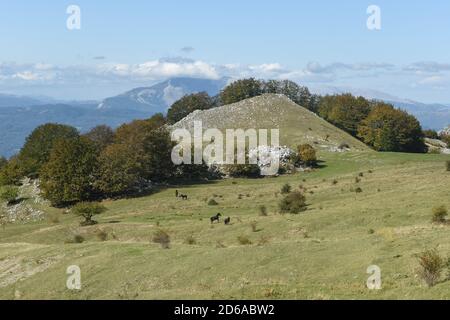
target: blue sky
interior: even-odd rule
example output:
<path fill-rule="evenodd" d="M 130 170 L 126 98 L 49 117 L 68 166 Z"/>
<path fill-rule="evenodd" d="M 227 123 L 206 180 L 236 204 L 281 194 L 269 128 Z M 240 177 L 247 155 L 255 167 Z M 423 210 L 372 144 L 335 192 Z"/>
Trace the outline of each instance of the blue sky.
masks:
<path fill-rule="evenodd" d="M 260 0 L 234 1 L 191 0 L 153 1 L 95 1 L 91 0 L 55 1 L 0 0 L 0 92 L 23 94 L 43 94 L 59 98 L 82 99 L 99 99 L 138 86 L 147 85 L 172 76 L 216 77 L 227 76 L 234 77 L 253 76 L 263 78 L 288 78 L 315 88 L 350 87 L 378 90 L 397 96 L 427 102 L 450 102 L 450 1 L 378 1 L 350 0 L 342 1 L 324 0 L 308 1 L 290 0 L 268 1 Z M 72 3 L 81 8 L 81 29 L 71 31 L 66 28 L 67 8 Z M 366 25 L 368 5 L 378 5 L 381 10 L 381 30 L 371 32 Z"/>

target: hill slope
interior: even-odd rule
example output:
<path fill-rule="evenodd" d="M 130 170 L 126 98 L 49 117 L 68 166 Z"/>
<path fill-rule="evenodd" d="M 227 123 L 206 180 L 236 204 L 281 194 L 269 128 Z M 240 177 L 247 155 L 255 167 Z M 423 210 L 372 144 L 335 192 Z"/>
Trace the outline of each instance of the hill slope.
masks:
<path fill-rule="evenodd" d="M 280 129 L 280 144 L 288 146 L 292 148 L 301 143 L 309 143 L 319 149 L 334 150 L 342 143 L 348 144 L 351 149 L 359 151 L 369 150 L 368 147 L 358 140 L 327 122 L 308 110 L 296 104 L 283 95 L 265 94 L 264 95 L 252 98 L 233 104 L 207 110 L 199 110 L 195 111 L 174 125 L 173 128 L 186 128 L 192 132 L 194 121 L 202 121 L 203 129 L 212 128 L 216 128 L 225 131 L 225 129 L 247 129 L 251 128 L 258 129 Z"/>
<path fill-rule="evenodd" d="M 425 154 L 375 153 L 324 153 L 320 156 L 326 165 L 323 169 L 274 178 L 224 180 L 213 183 L 170 188 L 146 197 L 103 202 L 109 210 L 96 218 L 100 224 L 90 227 L 79 227 L 80 218 L 33 200 L 32 191 L 24 190 L 25 204 L 45 213 L 45 219 L 32 222 L 17 222 L 0 229 L 0 299 L 295 299 L 450 299 L 450 281 L 443 281 L 429 289 L 417 275 L 419 263 L 417 254 L 428 248 L 437 248 L 442 256 L 448 256 L 450 249 L 450 226 L 431 224 L 432 207 L 439 205 L 450 206 L 448 195 L 450 173 L 445 171 L 444 163 L 450 156 Z M 286 182 L 296 189 L 300 184 L 307 189 L 308 210 L 298 215 L 278 214 L 279 190 Z M 82 291 L 71 291 L 66 288 L 67 266 L 78 265 L 81 269 Z M 369 290 L 365 287 L 368 276 L 367 267 L 376 264 L 382 270 L 382 290 Z M 151 240 L 158 229 L 166 230 L 171 238 L 171 249 L 165 250 Z M 231 219 L 231 225 L 211 224 L 208 218 L 218 212 Z M 175 188 L 190 196 L 187 202 L 174 197 Z M 82 243 L 66 243 L 78 234 L 86 240 Z M 252 244 L 243 246 L 237 239 L 241 236 L 248 237 Z M 258 208 L 261 204 L 267 207 L 268 216 L 260 216 Z M 215 197 L 220 205 L 209 207 L 206 200 Z M 106 240 L 99 236 L 99 229 L 108 234 Z M 364 191 L 357 194 L 354 190 L 358 185 Z M 256 233 L 251 229 L 255 221 L 257 225 Z M 357 175 L 361 182 L 354 182 Z"/>

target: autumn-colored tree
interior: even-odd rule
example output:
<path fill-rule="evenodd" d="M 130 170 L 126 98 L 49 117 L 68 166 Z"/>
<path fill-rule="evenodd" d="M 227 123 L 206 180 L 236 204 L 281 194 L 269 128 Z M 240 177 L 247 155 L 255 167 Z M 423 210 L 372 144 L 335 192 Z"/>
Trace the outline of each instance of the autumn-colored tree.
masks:
<path fill-rule="evenodd" d="M 140 176 L 142 173 L 142 159 L 139 159 L 140 154 L 135 151 L 133 145 L 123 144 L 113 144 L 106 147 L 101 153 L 99 157 L 99 167 L 95 184 L 96 189 L 105 196 L 119 196 L 132 193 L 138 184 Z"/>
<path fill-rule="evenodd" d="M 169 109 L 167 113 L 167 119 L 170 124 L 173 124 L 179 121 L 185 117 L 189 114 L 196 110 L 204 110 L 209 109 L 213 106 L 213 102 L 210 96 L 205 92 L 201 92 L 193 94 L 186 95 L 179 100 L 174 103 Z"/>
<path fill-rule="evenodd" d="M 78 137 L 78 131 L 73 127 L 67 125 L 48 123 L 38 127 L 27 137 L 24 145 L 19 154 L 20 165 L 21 165 L 26 175 L 38 175 L 41 167 L 48 161 L 51 151 L 56 140 L 66 138 L 68 139 Z"/>
<path fill-rule="evenodd" d="M 98 125 L 85 134 L 84 136 L 90 139 L 95 145 L 99 150 L 102 150 L 106 148 L 106 147 L 114 142 L 114 132 L 111 127 L 110 127 L 106 125 Z"/>
<path fill-rule="evenodd" d="M 377 103 L 372 110 L 367 118 L 363 120 L 358 130 L 358 135 L 364 142 L 378 151 L 411 152 L 419 153 L 426 152 L 426 147 L 424 143 L 424 136 L 419 121 L 413 116 L 404 111 L 394 108 L 392 105 L 384 103 Z"/>
<path fill-rule="evenodd" d="M 10 159 L 0 170 L 0 185 L 15 185 L 19 184 L 21 179 L 26 175 L 25 168 L 21 165 L 21 161 L 19 160 L 18 156 L 14 156 L 10 158 Z"/>
<path fill-rule="evenodd" d="M 49 161 L 41 168 L 41 187 L 44 197 L 51 201 L 52 205 L 56 206 L 60 206 L 77 202 L 90 200 L 96 197 L 94 188 L 95 178 L 95 174 L 97 171 L 97 150 L 94 144 L 88 139 L 84 137 L 77 137 L 70 139 L 60 139 L 56 141 L 51 153 Z"/>
<path fill-rule="evenodd" d="M 343 94 L 341 95 L 329 95 L 321 98 L 318 108 L 318 113 L 321 117 L 340 128 L 354 136 L 356 136 L 358 131 L 358 127 L 362 120 L 367 117 L 371 109 L 371 105 L 369 101 L 362 97 L 355 97 L 350 94 Z"/>
<path fill-rule="evenodd" d="M 301 162 L 306 165 L 311 166 L 315 166 L 317 163 L 316 151 L 315 150 L 311 145 L 307 144 L 302 144 L 297 147 L 297 151 Z"/>

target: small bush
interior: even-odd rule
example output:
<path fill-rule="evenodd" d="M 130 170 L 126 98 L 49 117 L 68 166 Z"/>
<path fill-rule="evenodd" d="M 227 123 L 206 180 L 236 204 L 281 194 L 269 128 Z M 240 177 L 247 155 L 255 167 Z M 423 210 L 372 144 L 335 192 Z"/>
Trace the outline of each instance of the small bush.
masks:
<path fill-rule="evenodd" d="M 446 207 L 442 205 L 443 206 L 440 206 L 433 208 L 432 213 L 432 221 L 436 223 L 444 223 L 446 222 L 446 218 L 448 214 L 447 208 Z"/>
<path fill-rule="evenodd" d="M 185 243 L 189 245 L 194 245 L 196 244 L 196 240 L 193 235 L 189 235 L 185 240 Z"/>
<path fill-rule="evenodd" d="M 420 277 L 424 280 L 426 284 L 430 287 L 434 286 L 439 280 L 442 272 L 445 265 L 443 258 L 441 257 L 436 249 L 431 249 L 433 250 L 429 250 L 422 252 L 419 256 L 419 260 L 420 268 L 419 273 Z"/>
<path fill-rule="evenodd" d="M 297 214 L 301 212 L 306 210 L 306 200 L 304 195 L 300 192 L 294 192 L 287 195 L 280 201 L 279 206 L 281 213 L 290 213 Z"/>
<path fill-rule="evenodd" d="M 17 199 L 19 195 L 19 190 L 17 187 L 13 186 L 5 186 L 0 194 L 0 199 L 1 199 L 7 203 L 7 205 L 10 205 L 14 203 Z"/>
<path fill-rule="evenodd" d="M 356 194 L 357 193 L 362 193 L 363 192 L 362 188 L 358 187 L 355 189 Z"/>
<path fill-rule="evenodd" d="M 214 199 L 210 199 L 207 204 L 210 206 L 217 206 L 218 204 L 218 202 Z"/>
<path fill-rule="evenodd" d="M 334 179 L 332 182 L 332 185 L 334 185 L 338 184 L 338 180 Z"/>
<path fill-rule="evenodd" d="M 160 244 L 163 249 L 169 249 L 170 247 L 170 241 L 171 243 L 170 237 L 168 233 L 162 230 L 158 230 L 154 235 L 152 240 L 155 244 L 156 243 Z"/>
<path fill-rule="evenodd" d="M 292 188 L 289 184 L 286 183 L 286 184 L 282 186 L 281 190 L 281 194 L 287 194 L 291 192 Z"/>
<path fill-rule="evenodd" d="M 262 205 L 260 206 L 259 207 L 259 215 L 262 216 L 267 216 L 268 214 L 266 206 Z"/>
<path fill-rule="evenodd" d="M 449 171 L 450 171 L 450 160 L 447 160 L 446 163 L 446 170 Z"/>
<path fill-rule="evenodd" d="M 81 202 L 77 204 L 70 210 L 73 212 L 77 215 L 81 216 L 85 218 L 85 221 L 81 222 L 80 225 L 82 226 L 86 226 L 93 225 L 97 224 L 97 221 L 92 220 L 93 216 L 100 214 L 106 211 L 107 210 L 105 207 L 98 203 L 88 202 Z"/>
<path fill-rule="evenodd" d="M 108 238 L 108 232 L 104 231 L 106 230 L 101 229 L 97 229 L 95 233 L 96 237 L 101 241 L 106 241 Z"/>
<path fill-rule="evenodd" d="M 369 229 L 368 232 L 370 234 L 374 234 L 375 232 L 375 230 L 373 229 Z"/>
<path fill-rule="evenodd" d="M 240 235 L 242 236 L 238 236 L 237 241 L 238 239 L 238 242 L 242 245 L 251 245 L 252 243 L 250 239 L 246 236 L 244 235 Z"/>
<path fill-rule="evenodd" d="M 359 177 L 355 177 L 355 183 L 359 183 L 361 180 Z"/>
<path fill-rule="evenodd" d="M 250 224 L 252 231 L 253 232 L 257 232 L 258 230 L 257 225 L 257 221 L 252 221 Z"/>
<path fill-rule="evenodd" d="M 358 175 L 360 176 L 358 177 L 363 177 L 364 175 L 363 171 L 362 173 L 361 171 Z"/>
<path fill-rule="evenodd" d="M 84 242 L 85 240 L 85 239 L 82 235 L 78 234 L 73 234 L 69 239 L 65 241 L 66 243 L 73 244 L 80 244 Z"/>

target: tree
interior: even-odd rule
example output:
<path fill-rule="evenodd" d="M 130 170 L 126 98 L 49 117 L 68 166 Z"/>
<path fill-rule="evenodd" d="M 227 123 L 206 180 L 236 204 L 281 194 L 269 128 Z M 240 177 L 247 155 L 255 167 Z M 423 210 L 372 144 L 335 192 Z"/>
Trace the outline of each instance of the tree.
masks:
<path fill-rule="evenodd" d="M 8 163 L 7 159 L 4 157 L 0 157 L 0 170 L 5 167 Z"/>
<path fill-rule="evenodd" d="M 297 104 L 310 110 L 314 112 L 315 97 L 312 95 L 307 87 L 303 87 L 292 81 L 288 80 L 270 80 L 264 83 L 264 92 L 267 93 L 278 94 L 282 94 L 286 96 L 290 99 Z"/>
<path fill-rule="evenodd" d="M 204 110 L 209 109 L 213 106 L 213 102 L 210 96 L 205 92 L 201 92 L 193 94 L 189 95 L 186 95 L 179 100 L 174 103 L 169 109 L 167 113 L 167 119 L 170 124 L 173 124 L 179 121 L 185 117 L 189 114 L 196 110 Z"/>
<path fill-rule="evenodd" d="M 424 143 L 424 136 L 420 124 L 416 118 L 404 111 L 394 108 L 392 105 L 384 103 L 377 103 L 372 110 L 367 118 L 363 120 L 358 129 L 358 135 L 364 142 L 378 151 L 410 152 L 419 153 L 426 152 L 426 147 Z"/>
<path fill-rule="evenodd" d="M 320 103 L 318 107 L 318 113 L 321 117 L 340 128 L 354 136 L 357 136 L 358 131 L 358 127 L 362 120 L 367 117 L 371 110 L 371 106 L 368 100 L 362 97 L 355 97 L 350 94 L 344 94 L 340 95 L 326 96 L 320 99 Z"/>
<path fill-rule="evenodd" d="M 92 141 L 99 150 L 102 150 L 106 148 L 106 147 L 114 142 L 114 131 L 109 126 L 105 125 L 98 125 L 90 130 L 89 132 L 84 135 L 86 137 Z"/>
<path fill-rule="evenodd" d="M 69 139 L 79 137 L 78 131 L 73 127 L 65 125 L 49 123 L 50 124 L 45 124 L 38 127 L 27 137 L 24 145 L 19 154 L 19 162 L 23 169 L 25 175 L 38 175 L 41 168 L 49 159 L 51 151 L 56 140 L 61 139 Z"/>
<path fill-rule="evenodd" d="M 0 170 L 0 185 L 18 185 L 23 177 L 26 175 L 25 172 L 25 168 L 22 166 L 18 156 L 13 156 Z"/>
<path fill-rule="evenodd" d="M 96 196 L 94 188 L 95 177 L 94 173 L 97 172 L 97 150 L 94 144 L 88 139 L 84 137 L 78 137 L 70 139 L 60 139 L 56 141 L 51 153 L 49 161 L 42 167 L 41 174 L 41 187 L 44 197 L 51 201 L 52 205 L 56 206 L 60 206 L 93 199 Z"/>
<path fill-rule="evenodd" d="M 142 177 L 147 180 L 150 180 L 154 182 L 164 182 L 169 180 L 174 174 L 174 166 L 171 156 L 172 150 L 175 145 L 171 140 L 169 131 L 165 128 L 159 128 L 148 133 L 144 138 L 142 146 L 143 146 L 143 155 L 142 159 L 143 167 Z"/>
<path fill-rule="evenodd" d="M 317 163 L 316 151 L 315 150 L 311 145 L 307 144 L 302 144 L 297 147 L 298 149 L 298 154 L 301 162 L 304 164 L 308 166 L 315 166 Z"/>
<path fill-rule="evenodd" d="M 439 133 L 438 135 L 437 131 L 433 130 L 424 130 L 423 132 L 425 137 L 431 139 L 439 139 Z"/>
<path fill-rule="evenodd" d="M 107 196 L 118 196 L 133 193 L 138 185 L 142 171 L 142 164 L 138 154 L 132 145 L 122 144 L 113 144 L 106 147 L 101 153 L 99 157 L 99 168 L 95 185 L 96 189 L 101 193 Z"/>
<path fill-rule="evenodd" d="M 227 86 L 221 91 L 220 96 L 221 103 L 225 105 L 234 103 L 263 94 L 264 92 L 263 88 L 264 84 L 260 81 L 253 78 L 238 80 L 232 83 Z"/>
<path fill-rule="evenodd" d="M 106 211 L 108 209 L 102 205 L 98 203 L 88 202 L 80 202 L 75 205 L 71 210 L 71 211 L 77 215 L 84 217 L 85 221 L 81 222 L 80 225 L 82 226 L 96 225 L 99 222 L 92 220 L 93 216 L 98 215 Z"/>
<path fill-rule="evenodd" d="M 0 194 L 0 199 L 4 201 L 9 205 L 13 204 L 17 199 L 19 196 L 19 191 L 17 187 L 13 186 L 6 186 L 8 187 L 4 187 Z"/>

